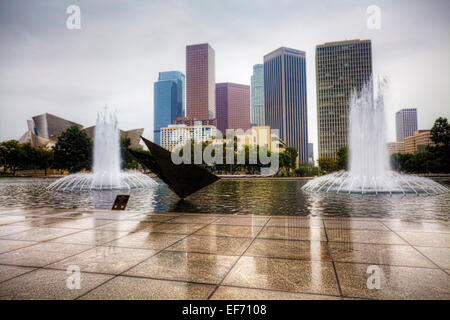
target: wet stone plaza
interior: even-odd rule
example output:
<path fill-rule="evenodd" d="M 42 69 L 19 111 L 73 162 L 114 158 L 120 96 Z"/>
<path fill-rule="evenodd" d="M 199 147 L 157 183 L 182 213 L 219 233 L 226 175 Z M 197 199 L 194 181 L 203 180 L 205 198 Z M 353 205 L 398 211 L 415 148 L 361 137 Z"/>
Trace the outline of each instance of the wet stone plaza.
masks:
<path fill-rule="evenodd" d="M 115 211 L 84 209 L 42 209 L 2 208 L 0 212 L 0 299 L 286 299 L 450 299 L 450 223 L 444 220 L 309 216 L 261 216 L 249 214 L 205 214 L 174 212 Z"/>

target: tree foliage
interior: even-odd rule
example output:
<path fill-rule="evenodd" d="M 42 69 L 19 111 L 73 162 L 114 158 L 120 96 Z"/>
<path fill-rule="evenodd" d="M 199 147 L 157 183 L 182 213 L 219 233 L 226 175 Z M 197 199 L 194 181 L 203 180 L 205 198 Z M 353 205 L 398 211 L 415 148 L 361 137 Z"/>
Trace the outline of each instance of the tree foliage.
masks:
<path fill-rule="evenodd" d="M 79 130 L 78 126 L 72 126 L 62 133 L 58 138 L 58 140 L 54 148 L 54 166 L 59 169 L 66 169 L 71 173 L 80 171 L 84 169 L 89 170 L 92 165 L 92 142 L 85 132 Z"/>
<path fill-rule="evenodd" d="M 326 172 L 331 172 L 337 169 L 337 161 L 330 157 L 320 157 L 318 160 L 318 162 L 320 169 Z"/>
<path fill-rule="evenodd" d="M 342 146 L 336 154 L 337 156 L 336 165 L 338 170 L 347 170 L 348 168 L 349 149 L 348 146 L 344 146 L 343 148 Z"/>

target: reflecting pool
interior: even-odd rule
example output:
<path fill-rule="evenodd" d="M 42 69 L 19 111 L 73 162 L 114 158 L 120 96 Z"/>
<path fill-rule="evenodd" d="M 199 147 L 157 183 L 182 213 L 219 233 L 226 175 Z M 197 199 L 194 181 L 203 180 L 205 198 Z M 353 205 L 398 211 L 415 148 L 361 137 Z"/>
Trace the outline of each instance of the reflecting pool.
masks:
<path fill-rule="evenodd" d="M 15 207 L 20 208 L 39 207 L 95 209 L 110 209 L 117 194 L 131 194 L 127 210 L 150 212 L 194 212 L 209 213 L 273 215 L 364 217 L 441 220 L 447 221 L 450 214 L 450 193 L 432 196 L 416 195 L 357 195 L 322 193 L 308 193 L 301 190 L 306 181 L 298 180 L 262 179 L 223 179 L 203 189 L 184 200 L 180 200 L 164 183 L 158 180 L 158 184 L 154 188 L 119 191 L 74 191 L 70 192 L 45 190 L 47 186 L 56 179 L 47 178 L 2 178 L 0 182 L 0 208 Z"/>

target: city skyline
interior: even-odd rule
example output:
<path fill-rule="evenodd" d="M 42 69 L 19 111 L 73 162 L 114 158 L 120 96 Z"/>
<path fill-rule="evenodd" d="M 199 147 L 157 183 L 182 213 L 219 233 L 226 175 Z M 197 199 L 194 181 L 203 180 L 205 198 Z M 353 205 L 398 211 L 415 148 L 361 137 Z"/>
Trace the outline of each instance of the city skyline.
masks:
<path fill-rule="evenodd" d="M 264 1 L 255 2 L 197 3 L 180 2 L 174 10 L 169 4 L 138 4 L 129 6 L 122 3 L 108 4 L 108 11 L 86 1 L 78 2 L 82 12 L 81 30 L 67 30 L 65 26 L 67 2 L 49 4 L 45 8 L 35 3 L 16 2 L 0 3 L 0 36 L 8 50 L 1 53 L 0 66 L 4 76 L 0 81 L 1 98 L 0 139 L 18 139 L 26 129 L 22 120 L 36 114 L 50 112 L 79 123 L 94 124 L 97 112 L 106 104 L 116 111 L 122 128 L 144 127 L 149 136 L 153 130 L 153 93 L 151 88 L 160 70 L 184 70 L 186 44 L 209 42 L 216 50 L 216 82 L 232 82 L 249 84 L 253 64 L 262 63 L 262 56 L 275 47 L 284 46 L 302 48 L 307 54 L 307 73 L 309 141 L 314 143 L 317 157 L 316 99 L 314 63 L 314 47 L 321 43 L 351 39 L 372 39 L 374 76 L 385 75 L 390 79 L 390 100 L 387 104 L 388 140 L 395 141 L 395 112 L 404 106 L 419 105 L 418 129 L 429 129 L 438 116 L 450 117 L 450 98 L 446 92 L 450 82 L 446 74 L 440 75 L 449 66 L 448 53 L 450 42 L 447 35 L 450 23 L 446 17 L 449 7 L 448 1 L 436 2 L 431 6 L 412 1 L 366 3 L 356 2 L 337 5 L 332 2 L 319 2 L 314 4 L 283 2 L 275 7 Z M 381 30 L 367 29 L 367 7 L 371 4 L 379 5 L 382 14 Z M 168 19 L 178 19 L 179 24 L 162 29 L 157 26 Z M 326 19 L 336 24 L 332 29 L 320 22 Z M 242 9 L 236 16 L 236 8 Z M 231 37 L 232 32 L 240 37 Z"/>

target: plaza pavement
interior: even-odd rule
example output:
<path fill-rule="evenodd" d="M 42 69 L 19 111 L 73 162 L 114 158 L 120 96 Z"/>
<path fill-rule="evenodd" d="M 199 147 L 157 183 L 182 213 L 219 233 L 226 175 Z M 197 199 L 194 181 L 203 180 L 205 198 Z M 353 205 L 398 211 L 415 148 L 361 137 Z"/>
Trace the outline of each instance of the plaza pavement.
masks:
<path fill-rule="evenodd" d="M 443 221 L 409 221 L 382 219 L 271 216 L 179 213 L 148 213 L 124 211 L 104 211 L 48 209 L 4 209 L 0 210 L 0 299 L 275 299 L 450 299 L 450 223 Z M 69 289 L 73 274 L 66 270 L 80 269 L 80 287 Z"/>

